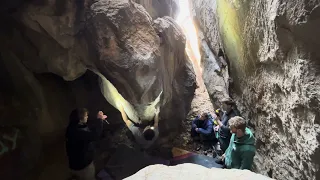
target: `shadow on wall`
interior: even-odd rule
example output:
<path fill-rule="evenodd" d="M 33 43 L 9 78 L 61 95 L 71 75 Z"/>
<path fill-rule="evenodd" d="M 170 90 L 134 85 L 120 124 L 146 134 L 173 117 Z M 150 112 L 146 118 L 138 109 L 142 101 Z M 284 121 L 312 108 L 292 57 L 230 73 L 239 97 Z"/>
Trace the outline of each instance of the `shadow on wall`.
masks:
<path fill-rule="evenodd" d="M 43 149 L 57 143 L 62 144 L 61 142 L 64 138 L 65 129 L 68 123 L 68 119 L 70 111 L 77 107 L 87 107 L 91 113 L 89 114 L 90 118 L 95 118 L 98 111 L 102 110 L 109 116 L 111 124 L 122 124 L 120 113 L 107 102 L 101 93 L 99 86 L 97 86 L 98 78 L 93 72 L 87 72 L 77 80 L 70 82 L 65 82 L 62 78 L 52 74 L 34 74 L 29 71 L 11 54 L 1 52 L 0 67 L 0 79 L 1 83 L 0 92 L 0 167 L 2 170 L 0 174 L 1 178 L 6 179 L 20 179 L 30 172 L 34 169 L 42 169 L 45 165 L 41 161 L 43 153 Z"/>

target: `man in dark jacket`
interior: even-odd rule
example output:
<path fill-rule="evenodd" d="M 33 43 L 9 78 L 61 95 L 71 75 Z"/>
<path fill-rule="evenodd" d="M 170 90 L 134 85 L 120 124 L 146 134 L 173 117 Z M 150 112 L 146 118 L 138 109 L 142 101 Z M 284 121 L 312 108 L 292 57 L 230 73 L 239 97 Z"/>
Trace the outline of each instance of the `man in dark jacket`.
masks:
<path fill-rule="evenodd" d="M 205 143 L 205 147 L 207 148 L 208 143 L 214 140 L 213 126 L 213 122 L 209 113 L 203 113 L 202 115 L 198 116 L 192 121 L 191 136 L 194 140 L 199 140 L 203 143 Z M 198 147 L 197 150 L 201 148 L 199 147 Z"/>
<path fill-rule="evenodd" d="M 66 137 L 66 146 L 67 154 L 69 161 L 69 166 L 71 170 L 73 175 L 79 179 L 88 180 L 95 179 L 95 170 L 93 162 L 94 154 L 94 146 L 93 142 L 99 138 L 102 132 L 102 128 L 103 122 L 106 118 L 102 111 L 98 112 L 97 119 L 92 120 L 89 127 L 87 123 L 88 117 L 88 109 L 82 108 L 73 110 L 70 116 L 70 120 L 69 124 L 67 128 Z"/>
<path fill-rule="evenodd" d="M 217 122 L 219 126 L 217 127 L 219 134 L 218 140 L 219 140 L 221 150 L 224 152 L 225 152 L 228 147 L 230 141 L 231 135 L 230 129 L 228 123 L 230 118 L 237 116 L 238 114 L 234 108 L 235 108 L 235 103 L 230 99 L 224 99 L 222 102 L 222 108 L 224 112 L 223 117 L 222 115 L 221 119 L 217 118 Z"/>

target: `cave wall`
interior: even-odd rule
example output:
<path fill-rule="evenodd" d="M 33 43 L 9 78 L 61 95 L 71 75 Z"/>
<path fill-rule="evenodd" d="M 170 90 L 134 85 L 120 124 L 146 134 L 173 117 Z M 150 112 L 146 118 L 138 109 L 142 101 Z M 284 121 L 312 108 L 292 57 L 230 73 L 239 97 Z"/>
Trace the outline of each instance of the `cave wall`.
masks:
<path fill-rule="evenodd" d="M 320 39 L 317 30 L 320 25 L 319 1 L 284 1 L 280 0 L 274 1 L 255 1 L 251 0 L 241 1 L 219 0 L 215 1 L 207 0 L 190 1 L 193 7 L 194 18 L 214 54 L 218 56 L 220 48 L 230 62 L 230 73 L 233 80 L 231 88 L 231 95 L 237 102 L 242 115 L 247 119 L 250 126 L 254 129 L 257 140 L 257 154 L 255 158 L 255 171 L 271 176 L 277 179 L 320 179 L 319 170 L 319 101 L 320 97 L 319 88 L 319 52 L 316 48 Z"/>

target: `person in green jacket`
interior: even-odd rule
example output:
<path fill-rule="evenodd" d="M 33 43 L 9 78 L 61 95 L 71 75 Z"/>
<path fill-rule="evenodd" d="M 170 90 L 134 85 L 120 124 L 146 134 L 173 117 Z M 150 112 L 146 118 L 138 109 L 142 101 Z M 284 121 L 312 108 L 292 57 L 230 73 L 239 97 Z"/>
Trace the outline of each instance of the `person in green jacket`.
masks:
<path fill-rule="evenodd" d="M 237 169 L 246 169 L 251 170 L 256 149 L 254 143 L 255 145 L 255 139 L 250 129 L 246 127 L 246 123 L 244 119 L 241 117 L 237 116 L 232 118 L 229 121 L 230 130 L 232 134 L 229 145 L 226 151 L 222 157 L 223 159 L 224 157 L 224 163 L 226 167 L 227 168 L 232 169 L 230 168 Z"/>

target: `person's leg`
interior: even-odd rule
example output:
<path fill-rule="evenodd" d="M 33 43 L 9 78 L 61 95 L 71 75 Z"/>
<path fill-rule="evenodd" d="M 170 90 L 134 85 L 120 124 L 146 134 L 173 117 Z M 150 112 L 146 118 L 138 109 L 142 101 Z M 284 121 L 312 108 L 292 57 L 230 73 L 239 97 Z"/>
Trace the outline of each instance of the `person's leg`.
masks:
<path fill-rule="evenodd" d="M 95 167 L 93 162 L 89 164 L 83 171 L 83 180 L 95 180 Z"/>
<path fill-rule="evenodd" d="M 228 147 L 229 145 L 230 140 L 222 138 L 219 138 L 220 147 L 223 152 L 224 153 Z"/>
<path fill-rule="evenodd" d="M 191 130 L 190 134 L 192 138 L 198 136 L 199 135 L 195 130 L 195 128 L 191 128 Z"/>
<path fill-rule="evenodd" d="M 95 168 L 93 162 L 88 165 L 88 166 L 83 169 L 78 171 L 72 170 L 72 175 L 76 177 L 77 180 L 95 180 Z"/>

